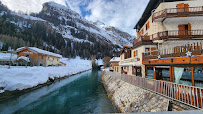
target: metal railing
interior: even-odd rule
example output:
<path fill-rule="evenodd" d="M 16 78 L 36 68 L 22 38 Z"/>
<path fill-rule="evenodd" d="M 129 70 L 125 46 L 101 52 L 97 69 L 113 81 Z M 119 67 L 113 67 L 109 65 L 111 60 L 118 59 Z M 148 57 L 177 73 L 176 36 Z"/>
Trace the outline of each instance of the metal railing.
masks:
<path fill-rule="evenodd" d="M 198 87 L 190 86 L 183 85 L 170 82 L 158 80 L 145 78 L 141 77 L 137 77 L 129 75 L 114 73 L 115 72 L 104 71 L 110 75 L 120 79 L 124 81 L 147 90 L 148 90 L 157 94 L 159 94 L 168 98 L 190 106 L 198 109 L 202 109 L 203 107 L 203 88 Z"/>
<path fill-rule="evenodd" d="M 200 7 L 190 7 L 178 8 L 174 8 L 166 9 L 153 13 L 152 17 L 152 21 L 154 21 L 158 19 L 161 19 L 161 21 L 165 18 L 180 17 L 185 16 L 183 17 L 188 16 L 198 16 L 203 14 L 203 6 L 198 6 Z"/>
<path fill-rule="evenodd" d="M 182 45 L 181 45 L 174 47 L 170 47 L 159 49 L 160 50 L 151 51 L 143 53 L 143 60 L 156 59 L 158 59 L 158 55 L 160 55 L 160 58 L 175 57 L 183 57 L 187 55 L 185 54 L 189 51 L 190 51 L 192 55 L 202 55 L 203 53 L 203 42 L 201 41 L 196 41 L 198 42 L 193 42 Z"/>

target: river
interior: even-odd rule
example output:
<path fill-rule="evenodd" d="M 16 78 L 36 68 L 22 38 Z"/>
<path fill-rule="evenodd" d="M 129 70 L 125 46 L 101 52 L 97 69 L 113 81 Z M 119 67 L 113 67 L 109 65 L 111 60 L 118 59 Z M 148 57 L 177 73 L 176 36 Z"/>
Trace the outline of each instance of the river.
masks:
<path fill-rule="evenodd" d="M 45 86 L 36 90 L 27 93 L 8 100 L 3 102 L 0 102 L 0 114 L 7 114 L 11 113 L 20 114 L 51 114 L 55 113 L 64 114 L 70 114 L 93 113 L 113 113 L 114 111 L 113 107 L 110 101 L 107 96 L 106 92 L 103 86 L 101 78 L 101 71 L 89 71 L 61 80 L 56 82 L 48 86 Z"/>

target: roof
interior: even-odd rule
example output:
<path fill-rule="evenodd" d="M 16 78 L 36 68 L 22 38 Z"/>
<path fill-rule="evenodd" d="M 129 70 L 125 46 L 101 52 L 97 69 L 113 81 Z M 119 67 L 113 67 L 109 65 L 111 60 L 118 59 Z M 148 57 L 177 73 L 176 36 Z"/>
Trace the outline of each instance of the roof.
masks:
<path fill-rule="evenodd" d="M 18 52 L 19 52 L 25 49 L 28 49 L 37 53 L 43 54 L 56 57 L 61 58 L 62 58 L 62 55 L 54 53 L 47 51 L 34 47 L 23 47 L 19 48 L 15 51 Z"/>
<path fill-rule="evenodd" d="M 164 2 L 168 2 L 181 1 L 188 1 L 186 0 L 150 0 L 143 14 L 140 19 L 135 26 L 134 29 L 136 29 L 140 30 L 140 27 L 141 29 L 143 25 L 144 25 L 151 15 L 152 10 L 156 9 L 159 5 L 161 3 L 164 1 Z"/>
<path fill-rule="evenodd" d="M 121 55 L 122 54 L 125 48 L 132 49 L 132 47 L 126 46 L 125 45 L 121 51 Z"/>
<path fill-rule="evenodd" d="M 10 61 L 11 53 L 0 53 L 0 61 Z M 16 54 L 12 54 L 12 56 L 11 60 L 13 61 L 17 60 L 17 55 Z"/>
<path fill-rule="evenodd" d="M 17 60 L 23 60 L 29 62 L 30 62 L 30 59 L 29 58 L 24 56 L 20 56 Z"/>
<path fill-rule="evenodd" d="M 112 62 L 120 62 L 120 57 L 114 57 L 109 61 Z"/>

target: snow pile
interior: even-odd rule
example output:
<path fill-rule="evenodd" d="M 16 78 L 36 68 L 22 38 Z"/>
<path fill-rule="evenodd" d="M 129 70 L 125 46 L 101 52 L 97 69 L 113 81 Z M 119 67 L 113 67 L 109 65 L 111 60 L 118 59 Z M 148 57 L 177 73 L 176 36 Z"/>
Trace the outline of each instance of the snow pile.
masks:
<path fill-rule="evenodd" d="M 0 53 L 0 60 L 3 61 L 9 61 L 11 56 L 11 54 L 9 53 Z M 16 54 L 12 54 L 12 56 L 11 60 L 14 61 L 12 60 L 17 60 L 17 55 Z"/>
<path fill-rule="evenodd" d="M 30 59 L 29 58 L 24 56 L 20 56 L 17 60 L 23 60 L 29 62 L 30 62 Z"/>
<path fill-rule="evenodd" d="M 29 68 L 21 67 L 11 67 L 11 69 L 8 69 L 8 67 L 0 67 L 0 93 L 2 93 L 6 90 L 12 91 L 15 90 L 21 90 L 29 88 L 31 88 L 40 84 L 42 84 L 48 81 L 50 77 L 51 79 L 62 77 L 69 75 L 75 74 L 86 70 L 91 69 L 91 61 L 89 60 L 82 60 L 78 57 L 77 57 L 74 59 L 63 58 L 61 61 L 67 64 L 67 66 L 61 67 L 27 67 Z"/>

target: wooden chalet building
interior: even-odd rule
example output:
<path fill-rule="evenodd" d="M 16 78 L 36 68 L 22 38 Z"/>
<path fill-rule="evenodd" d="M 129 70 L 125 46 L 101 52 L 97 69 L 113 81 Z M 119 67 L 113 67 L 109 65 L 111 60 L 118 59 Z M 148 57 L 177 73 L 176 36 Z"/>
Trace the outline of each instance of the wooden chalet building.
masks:
<path fill-rule="evenodd" d="M 120 57 L 114 57 L 109 61 L 110 63 L 109 71 L 110 70 L 111 71 L 120 73 L 121 72 L 120 69 L 119 65 L 120 59 Z"/>
<path fill-rule="evenodd" d="M 17 54 L 17 58 L 21 58 L 30 59 L 27 61 L 29 61 L 31 65 L 36 66 L 45 66 L 43 67 L 52 66 L 64 66 L 64 64 L 60 63 L 60 58 L 62 58 L 62 56 L 58 54 L 57 54 L 47 51 L 34 47 L 20 47 L 22 48 L 18 48 L 16 52 Z"/>

